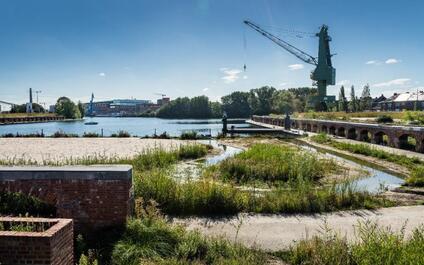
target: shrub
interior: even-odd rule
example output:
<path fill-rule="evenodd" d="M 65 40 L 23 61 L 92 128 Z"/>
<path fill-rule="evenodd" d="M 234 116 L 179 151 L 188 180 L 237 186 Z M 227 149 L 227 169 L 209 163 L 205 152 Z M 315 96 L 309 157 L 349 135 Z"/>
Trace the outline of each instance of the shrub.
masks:
<path fill-rule="evenodd" d="M 131 137 L 130 133 L 126 131 L 122 130 L 120 130 L 116 133 L 111 134 L 111 137 L 115 137 L 126 138 Z"/>
<path fill-rule="evenodd" d="M 406 179 L 406 183 L 409 185 L 414 186 L 424 187 L 424 166 L 418 166 L 411 170 L 410 176 Z"/>
<path fill-rule="evenodd" d="M 320 133 L 311 137 L 311 140 L 317 143 L 322 144 L 330 143 L 332 139 L 326 134 L 324 133 Z"/>
<path fill-rule="evenodd" d="M 37 198 L 20 193 L 16 192 L 0 192 L 0 215 L 21 215 L 42 216 L 47 217 L 54 216 L 56 212 L 55 207 L 43 202 Z"/>
<path fill-rule="evenodd" d="M 101 136 L 97 133 L 93 132 L 84 132 L 83 137 L 90 138 L 96 138 Z"/>
<path fill-rule="evenodd" d="M 52 137 L 57 138 L 63 138 L 78 137 L 78 134 L 68 133 L 64 133 L 66 132 L 59 130 L 61 131 L 56 131 L 52 136 Z"/>
<path fill-rule="evenodd" d="M 376 119 L 376 122 L 379 123 L 393 123 L 393 118 L 391 116 L 384 114 L 383 115 L 379 115 Z"/>
<path fill-rule="evenodd" d="M 183 140 L 194 140 L 198 139 L 198 137 L 197 132 L 193 131 L 188 131 L 190 132 L 184 132 L 180 135 L 180 139 Z"/>

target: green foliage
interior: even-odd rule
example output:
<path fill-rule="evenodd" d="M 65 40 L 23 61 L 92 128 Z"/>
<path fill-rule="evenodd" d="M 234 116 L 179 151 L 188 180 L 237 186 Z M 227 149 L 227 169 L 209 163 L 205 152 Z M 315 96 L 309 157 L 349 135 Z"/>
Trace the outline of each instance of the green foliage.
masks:
<path fill-rule="evenodd" d="M 56 114 L 63 116 L 67 119 L 80 119 L 82 116 L 80 111 L 77 105 L 67 97 L 60 97 L 57 101 L 55 106 L 55 110 Z"/>
<path fill-rule="evenodd" d="M 112 133 L 111 136 L 111 137 L 126 138 L 131 137 L 130 133 L 124 130 L 120 130 L 116 133 Z"/>
<path fill-rule="evenodd" d="M 43 216 L 45 217 L 54 216 L 56 212 L 55 207 L 44 202 L 43 202 L 37 198 L 20 193 L 16 192 L 6 192 L 2 191 L 4 192 L 0 192 L 0 215 L 13 215 L 15 216 L 28 214 L 32 216 Z"/>
<path fill-rule="evenodd" d="M 60 130 L 61 131 L 57 131 L 51 136 L 54 138 L 72 138 L 79 137 L 78 134 L 68 133 L 65 132 Z"/>
<path fill-rule="evenodd" d="M 315 236 L 311 239 L 301 241 L 290 250 L 288 254 L 284 255 L 287 261 L 294 265 L 308 264 L 325 265 L 359 265 L 382 264 L 392 265 L 415 264 L 423 264 L 424 260 L 424 253 L 422 250 L 424 247 L 424 228 L 420 227 L 415 229 L 410 237 L 406 238 L 403 229 L 399 232 L 394 232 L 388 228 L 380 227 L 373 223 L 365 222 L 367 223 L 359 223 L 357 230 L 358 239 L 352 242 L 329 229 L 325 229 L 321 235 Z"/>
<path fill-rule="evenodd" d="M 318 143 L 325 143 L 337 149 L 342 150 L 348 151 L 352 153 L 375 157 L 384 160 L 407 167 L 407 168 L 412 169 L 418 165 L 424 165 L 424 164 L 419 158 L 413 157 L 408 157 L 404 155 L 399 155 L 382 150 L 371 146 L 367 144 L 355 144 L 335 141 L 328 137 L 326 137 L 324 142 L 319 142 L 324 139 L 324 136 L 319 136 L 310 138 Z"/>
<path fill-rule="evenodd" d="M 221 105 L 217 102 L 210 102 L 208 97 L 204 96 L 199 96 L 191 98 L 186 97 L 173 100 L 169 103 L 164 105 L 157 111 L 156 116 L 162 118 L 190 118 L 197 119 L 218 118 L 222 116 Z"/>
<path fill-rule="evenodd" d="M 424 187 L 424 166 L 417 166 L 411 170 L 410 176 L 406 179 L 406 183 L 411 186 L 413 186 Z"/>
<path fill-rule="evenodd" d="M 360 107 L 359 109 L 360 111 L 371 110 L 372 106 L 372 99 L 370 91 L 370 87 L 368 84 L 364 86 L 360 99 L 359 105 Z"/>
<path fill-rule="evenodd" d="M 199 136 L 198 136 L 196 131 L 187 131 L 189 132 L 184 132 L 180 135 L 180 139 L 183 140 L 194 140 L 198 139 Z"/>
<path fill-rule="evenodd" d="M 405 111 L 404 113 L 403 120 L 413 123 L 416 123 L 420 125 L 424 124 L 424 112 L 422 111 Z"/>
<path fill-rule="evenodd" d="M 275 182 L 280 181 L 294 183 L 315 181 L 323 177 L 337 166 L 332 160 L 320 159 L 316 155 L 305 151 L 301 151 L 296 148 L 267 144 L 255 144 L 246 151 L 224 161 L 219 166 L 221 177 L 227 180 L 233 180 L 240 184 L 257 180 L 268 182 Z"/>
<path fill-rule="evenodd" d="M 114 247 L 112 256 L 113 264 L 137 265 L 141 263 L 146 264 L 241 264 L 246 265 L 253 264 L 261 264 L 265 262 L 265 254 L 254 250 L 250 250 L 240 245 L 231 243 L 222 239 L 206 238 L 201 236 L 199 232 L 188 232 L 180 226 L 171 225 L 164 220 L 162 216 L 155 211 L 153 207 L 146 207 L 147 209 L 143 211 L 143 216 L 139 219 L 132 219 L 128 221 L 126 229 L 122 238 Z"/>
<path fill-rule="evenodd" d="M 331 143 L 332 141 L 332 139 L 325 133 L 319 133 L 319 134 L 312 136 L 311 139 L 313 141 L 320 144 L 324 144 Z"/>
<path fill-rule="evenodd" d="M 94 138 L 101 137 L 98 133 L 92 132 L 84 132 L 83 137 L 88 138 Z"/>
<path fill-rule="evenodd" d="M 338 100 L 339 106 L 339 110 L 347 112 L 348 110 L 348 102 L 345 95 L 345 91 L 344 86 L 341 86 L 339 94 L 339 102 Z"/>
<path fill-rule="evenodd" d="M 23 104 L 19 105 L 13 105 L 11 109 L 10 113 L 26 113 L 26 104 Z M 34 113 L 42 113 L 46 112 L 44 108 L 44 107 L 37 103 L 32 103 L 32 108 Z"/>
<path fill-rule="evenodd" d="M 384 115 L 380 115 L 376 118 L 376 122 L 379 123 L 393 123 L 393 119 L 390 115 L 382 114 Z"/>

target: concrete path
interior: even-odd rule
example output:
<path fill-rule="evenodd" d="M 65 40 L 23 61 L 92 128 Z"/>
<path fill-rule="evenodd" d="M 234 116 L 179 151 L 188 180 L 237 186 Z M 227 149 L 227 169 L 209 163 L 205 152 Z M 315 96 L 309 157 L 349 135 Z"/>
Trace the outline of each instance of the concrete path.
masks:
<path fill-rule="evenodd" d="M 362 210 L 313 215 L 240 215 L 235 218 L 214 220 L 206 218 L 174 219 L 173 222 L 186 225 L 189 230 L 198 230 L 205 235 L 222 236 L 230 240 L 237 240 L 248 247 L 255 246 L 265 250 L 275 251 L 285 249 L 295 242 L 312 236 L 320 232 L 325 222 L 328 226 L 342 235 L 346 235 L 350 239 L 355 239 L 355 229 L 360 221 L 370 220 L 384 226 L 390 226 L 393 230 L 398 231 L 405 225 L 406 230 L 406 234 L 410 234 L 413 229 L 424 224 L 424 206 L 406 206 L 402 207 L 385 208 L 375 211 Z"/>

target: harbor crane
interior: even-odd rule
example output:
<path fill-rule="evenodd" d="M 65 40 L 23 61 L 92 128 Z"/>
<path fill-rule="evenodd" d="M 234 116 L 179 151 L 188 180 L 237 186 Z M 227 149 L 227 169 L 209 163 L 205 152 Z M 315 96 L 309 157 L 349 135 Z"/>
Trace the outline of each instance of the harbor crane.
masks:
<path fill-rule="evenodd" d="M 314 35 L 320 38 L 319 39 L 318 57 L 314 57 L 274 35 L 266 31 L 256 24 L 246 19 L 243 24 L 245 24 L 287 51 L 305 63 L 313 65 L 316 67 L 311 73 L 310 78 L 317 83 L 318 91 L 318 95 L 312 99 L 313 103 L 330 102 L 335 102 L 335 96 L 327 96 L 327 85 L 335 85 L 335 79 L 336 71 L 332 64 L 329 42 L 331 41 L 331 37 L 328 34 L 328 26 L 322 25 L 319 32 Z"/>

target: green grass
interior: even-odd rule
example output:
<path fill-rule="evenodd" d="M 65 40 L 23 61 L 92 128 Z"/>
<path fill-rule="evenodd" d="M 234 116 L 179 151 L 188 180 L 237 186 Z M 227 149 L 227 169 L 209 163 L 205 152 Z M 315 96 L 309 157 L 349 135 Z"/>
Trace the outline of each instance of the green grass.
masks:
<path fill-rule="evenodd" d="M 155 209 L 154 204 L 137 211 L 139 219 L 132 219 L 128 221 L 125 231 L 120 241 L 115 244 L 112 255 L 112 263 L 118 265 L 123 264 L 127 265 L 150 264 L 239 264 L 247 265 L 252 264 L 263 264 L 266 260 L 266 255 L 259 251 L 248 249 L 238 244 L 232 243 L 226 240 L 218 238 L 206 238 L 201 236 L 199 232 L 188 232 L 183 227 L 169 224 L 163 218 Z"/>
<path fill-rule="evenodd" d="M 326 144 L 331 146 L 337 149 L 346 151 L 357 154 L 374 157 L 394 163 L 412 169 L 419 165 L 424 165 L 422 161 L 416 157 L 408 157 L 404 155 L 399 155 L 382 150 L 371 146 L 367 144 L 355 144 L 335 141 L 333 140 L 325 134 L 319 134 L 311 137 L 312 141 L 316 142 L 320 144 Z"/>
<path fill-rule="evenodd" d="M 308 240 L 304 240 L 297 243 L 288 253 L 279 253 L 286 261 L 293 265 L 302 265 L 306 264 L 317 265 L 366 265 L 379 264 L 392 265 L 415 264 L 419 265 L 424 263 L 424 228 L 420 227 L 415 229 L 409 238 L 405 237 L 404 229 L 397 233 L 388 228 L 380 227 L 373 223 L 367 223 L 360 223 L 357 229 L 358 239 L 354 242 L 349 242 L 346 238 L 341 236 L 333 231 L 326 229 L 319 235 L 315 236 Z"/>
<path fill-rule="evenodd" d="M 332 172 L 337 168 L 337 164 L 333 160 L 318 158 L 317 155 L 306 151 L 302 151 L 296 148 L 283 145 L 261 144 L 255 144 L 246 151 L 224 161 L 219 166 L 219 175 L 225 180 L 233 180 L 237 183 L 248 183 L 252 181 L 279 182 L 287 182 L 294 183 L 315 181 L 322 178 Z"/>
<path fill-rule="evenodd" d="M 406 179 L 406 183 L 410 186 L 420 187 L 424 187 L 424 166 L 418 166 L 411 170 L 411 172 L 410 176 Z"/>

